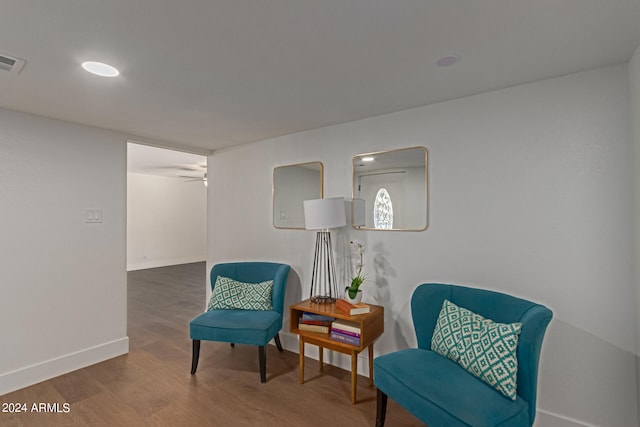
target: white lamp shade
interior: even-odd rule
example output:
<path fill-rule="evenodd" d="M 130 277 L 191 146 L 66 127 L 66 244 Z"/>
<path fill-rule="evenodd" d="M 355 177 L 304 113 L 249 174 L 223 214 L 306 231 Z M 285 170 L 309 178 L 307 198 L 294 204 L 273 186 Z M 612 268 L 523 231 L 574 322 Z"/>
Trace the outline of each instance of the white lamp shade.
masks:
<path fill-rule="evenodd" d="M 309 230 L 318 230 L 336 228 L 346 226 L 345 205 L 343 196 L 336 198 L 331 198 L 307 200 L 303 202 L 304 206 L 305 228 Z"/>

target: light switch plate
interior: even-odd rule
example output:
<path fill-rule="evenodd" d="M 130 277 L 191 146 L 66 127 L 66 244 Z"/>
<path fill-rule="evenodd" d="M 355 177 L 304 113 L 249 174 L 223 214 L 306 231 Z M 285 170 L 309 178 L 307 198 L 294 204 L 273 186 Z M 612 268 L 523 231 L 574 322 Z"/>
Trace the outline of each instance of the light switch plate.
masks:
<path fill-rule="evenodd" d="M 103 219 L 103 213 L 102 209 L 86 209 L 85 212 L 84 222 L 87 223 L 102 223 Z"/>

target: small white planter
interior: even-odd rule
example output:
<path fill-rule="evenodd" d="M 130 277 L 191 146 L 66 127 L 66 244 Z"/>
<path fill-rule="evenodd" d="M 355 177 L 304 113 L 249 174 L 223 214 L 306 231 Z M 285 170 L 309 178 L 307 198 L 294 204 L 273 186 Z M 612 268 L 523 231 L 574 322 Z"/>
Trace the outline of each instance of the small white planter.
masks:
<path fill-rule="evenodd" d="M 345 290 L 344 297 L 344 299 L 352 304 L 356 304 L 361 302 L 363 294 L 362 290 L 358 290 L 355 298 L 352 299 L 349 295 L 349 291 Z"/>

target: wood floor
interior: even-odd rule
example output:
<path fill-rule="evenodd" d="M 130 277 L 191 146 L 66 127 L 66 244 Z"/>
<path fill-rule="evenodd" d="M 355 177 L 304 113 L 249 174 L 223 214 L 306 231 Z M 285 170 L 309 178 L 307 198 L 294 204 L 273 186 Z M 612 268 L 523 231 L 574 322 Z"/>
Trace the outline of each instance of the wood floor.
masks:
<path fill-rule="evenodd" d="M 305 369 L 307 381 L 301 386 L 298 376 L 298 355 L 287 351 L 279 353 L 274 345 L 267 346 L 267 383 L 260 384 L 257 347 L 238 345 L 234 348 L 222 343 L 203 342 L 197 375 L 190 376 L 191 348 L 187 322 L 204 309 L 205 289 L 205 263 L 196 263 L 128 272 L 128 335 L 130 339 L 130 353 L 2 396 L 0 403 L 26 403 L 30 410 L 33 403 L 59 403 L 60 411 L 64 411 L 63 403 L 69 405 L 69 413 L 0 413 L 0 426 L 177 426 L 252 426 L 270 427 L 293 426 L 352 427 L 375 425 L 375 390 L 369 387 L 366 378 L 358 377 L 358 404 L 351 405 L 349 372 L 328 365 L 321 376 L 316 361 L 309 360 Z M 389 399 L 386 426 L 423 426 L 419 421 Z"/>

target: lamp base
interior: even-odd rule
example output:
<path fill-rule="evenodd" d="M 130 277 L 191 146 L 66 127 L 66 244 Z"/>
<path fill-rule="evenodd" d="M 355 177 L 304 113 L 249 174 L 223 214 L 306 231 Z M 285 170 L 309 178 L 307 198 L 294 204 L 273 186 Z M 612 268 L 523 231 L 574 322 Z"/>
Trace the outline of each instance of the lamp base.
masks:
<path fill-rule="evenodd" d="M 336 298 L 325 296 L 314 296 L 310 298 L 310 302 L 317 304 L 331 304 L 336 302 Z"/>
<path fill-rule="evenodd" d="M 325 304 L 334 303 L 339 296 L 337 291 L 334 262 L 332 252 L 331 237 L 329 231 L 318 231 L 317 234 L 313 270 L 311 284 L 310 300 L 312 303 Z"/>

